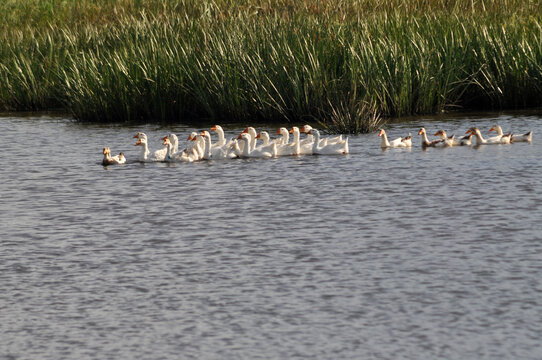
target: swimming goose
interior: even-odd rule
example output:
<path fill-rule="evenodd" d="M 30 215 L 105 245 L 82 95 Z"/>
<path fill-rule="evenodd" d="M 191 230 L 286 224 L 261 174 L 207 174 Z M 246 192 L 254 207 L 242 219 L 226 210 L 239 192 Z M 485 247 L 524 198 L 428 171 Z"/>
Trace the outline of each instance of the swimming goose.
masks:
<path fill-rule="evenodd" d="M 438 132 L 433 135 L 435 136 L 439 136 L 442 140 L 446 141 L 448 146 L 470 146 L 471 144 L 471 139 L 473 135 L 474 134 L 470 133 L 461 137 L 457 138 L 453 135 L 449 137 L 448 138 L 447 134 L 445 130 L 439 130 Z"/>
<path fill-rule="evenodd" d="M 399 137 L 395 139 L 390 142 L 387 137 L 386 131 L 384 129 L 380 129 L 379 135 L 377 136 L 382 137 L 381 146 L 381 148 L 398 148 L 411 147 L 412 142 L 411 141 L 411 135 L 408 136 L 404 138 Z"/>
<path fill-rule="evenodd" d="M 264 131 L 260 131 L 257 136 L 257 139 L 262 139 L 264 147 L 269 147 L 266 149 L 273 151 L 273 145 L 275 145 L 276 153 L 274 156 L 285 156 L 292 155 L 293 152 L 295 148 L 287 144 L 283 145 L 282 143 L 282 139 L 278 139 L 278 143 L 275 141 L 271 141 L 268 132 Z"/>
<path fill-rule="evenodd" d="M 118 164 L 123 164 L 127 161 L 122 151 L 119 155 L 111 157 L 111 151 L 109 147 L 105 147 L 104 149 L 103 147 L 103 153 L 104 157 L 102 161 L 102 165 L 104 166 Z"/>
<path fill-rule="evenodd" d="M 515 135 L 517 134 L 512 134 L 511 138 L 511 142 L 532 142 L 533 131 L 532 130 L 528 132 L 524 134 Z"/>
<path fill-rule="evenodd" d="M 282 127 L 277 130 L 276 135 L 282 135 L 282 138 L 278 138 L 275 142 L 278 144 L 280 144 L 284 145 L 289 144 L 289 131 L 284 127 Z"/>
<path fill-rule="evenodd" d="M 220 147 L 211 147 L 211 134 L 207 131 L 202 131 L 200 135 L 204 141 L 204 152 L 203 159 L 207 160 L 214 159 L 227 159 L 232 158 L 237 156 L 231 152 L 232 143 L 226 144 Z"/>
<path fill-rule="evenodd" d="M 342 135 L 337 136 L 333 137 L 322 138 L 320 146 L 325 146 L 325 144 L 335 144 L 344 141 Z M 301 143 L 302 145 L 306 143 L 312 143 L 313 141 L 313 137 L 309 133 L 312 128 L 310 125 L 304 125 L 300 130 L 301 133 L 305 133 L 307 134 L 307 138 L 303 141 Z"/>
<path fill-rule="evenodd" d="M 320 146 L 320 135 L 319 131 L 315 129 L 308 130 L 308 135 L 314 135 L 314 140 L 312 144 L 312 153 L 315 154 L 329 155 L 334 154 L 349 154 L 348 138 L 342 142 L 336 143 L 329 143 L 324 146 Z"/>
<path fill-rule="evenodd" d="M 421 141 L 422 148 L 433 147 L 446 147 L 447 145 L 444 140 L 440 139 L 431 141 L 428 140 L 425 128 L 423 127 L 419 130 L 418 135 L 422 135 L 422 143 Z"/>
<path fill-rule="evenodd" d="M 293 155 L 311 155 L 313 150 L 313 146 L 312 143 L 301 145 L 300 140 L 300 131 L 298 127 L 293 127 L 289 132 L 294 135 L 293 136 L 293 141 L 289 144 L 294 147 L 294 150 Z"/>
<path fill-rule="evenodd" d="M 494 125 L 488 132 L 495 131 L 497 132 L 497 136 L 500 136 L 500 140 L 502 144 L 509 144 L 511 141 L 512 133 L 504 134 L 502 128 L 498 125 Z"/>
<path fill-rule="evenodd" d="M 165 157 L 167 152 L 167 148 L 165 147 L 163 148 L 155 151 L 149 154 L 148 158 L 150 158 L 152 162 L 153 161 L 163 161 Z M 137 139 L 144 138 L 146 141 L 148 145 L 148 139 L 146 134 L 142 132 L 138 132 L 133 138 L 139 138 Z"/>
<path fill-rule="evenodd" d="M 484 139 L 480 131 L 477 127 L 472 127 L 465 133 L 467 134 L 471 133 L 475 136 L 476 140 L 476 145 L 487 145 L 502 144 L 501 140 L 501 136 L 497 136 L 486 139 Z"/>
<path fill-rule="evenodd" d="M 252 158 L 266 158 L 273 157 L 273 153 L 269 151 L 264 151 L 258 148 L 251 149 L 249 144 L 252 140 L 249 133 L 241 133 L 238 137 L 239 141 L 240 140 L 245 144 L 243 148 L 239 153 L 239 157 Z M 276 143 L 271 145 L 276 147 Z"/>

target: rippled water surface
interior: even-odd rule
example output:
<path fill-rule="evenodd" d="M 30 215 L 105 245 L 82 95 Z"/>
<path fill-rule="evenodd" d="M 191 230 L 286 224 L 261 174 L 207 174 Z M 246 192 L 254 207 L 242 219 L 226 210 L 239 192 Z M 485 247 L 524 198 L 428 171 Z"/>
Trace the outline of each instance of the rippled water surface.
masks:
<path fill-rule="evenodd" d="M 4 138 L 0 179 L 0 359 L 276 359 L 295 358 L 318 359 L 540 359 L 542 326 L 542 117 L 533 115 L 491 115 L 418 118 L 387 127 L 390 137 L 414 133 L 424 124 L 431 134 L 441 127 L 459 135 L 475 124 L 485 133 L 495 123 L 520 133 L 534 128 L 534 142 L 472 148 L 467 147 L 421 150 L 417 135 L 412 150 L 380 150 L 377 133 L 350 137 L 351 155 L 287 157 L 269 160 L 236 160 L 178 164 L 139 164 L 133 135 L 139 130 L 146 131 L 152 148 L 159 146 L 159 138 L 174 130 L 183 141 L 192 128 L 147 126 L 135 127 L 83 125 L 56 117 L 0 118 L 0 131 Z M 102 146 L 111 146 L 113 153 L 124 151 L 129 163 L 105 168 L 100 165 Z M 228 137 L 242 129 L 227 128 Z"/>

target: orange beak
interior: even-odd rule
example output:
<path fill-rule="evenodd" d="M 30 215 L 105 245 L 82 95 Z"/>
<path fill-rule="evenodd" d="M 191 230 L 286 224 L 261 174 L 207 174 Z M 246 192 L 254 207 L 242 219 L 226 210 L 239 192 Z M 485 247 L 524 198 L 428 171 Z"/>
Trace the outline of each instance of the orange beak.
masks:
<path fill-rule="evenodd" d="M 436 136 L 440 135 L 441 132 L 439 131 L 437 132 L 432 136 Z"/>
<path fill-rule="evenodd" d="M 308 135 L 312 134 L 312 129 L 307 132 Z"/>
<path fill-rule="evenodd" d="M 306 131 L 305 130 L 305 126 L 303 126 L 300 130 L 300 132 L 305 133 Z"/>
<path fill-rule="evenodd" d="M 418 135 L 420 135 L 424 132 L 423 131 L 421 128 L 418 133 Z"/>
<path fill-rule="evenodd" d="M 261 137 L 259 132 L 256 137 L 256 139 L 260 139 Z"/>
<path fill-rule="evenodd" d="M 135 138 L 140 138 L 138 137 L 140 136 L 138 132 L 137 134 L 132 137 Z"/>
<path fill-rule="evenodd" d="M 216 125 L 211 128 L 212 131 L 216 131 Z"/>
<path fill-rule="evenodd" d="M 378 135 L 380 138 L 383 134 L 383 131 L 381 129 Z"/>
<path fill-rule="evenodd" d="M 472 130 L 468 129 L 470 130 L 467 130 L 465 134 L 471 134 L 472 132 Z"/>
<path fill-rule="evenodd" d="M 135 145 L 136 146 L 138 146 L 142 144 L 141 139 L 139 139 Z"/>
<path fill-rule="evenodd" d="M 280 130 L 281 129 L 277 130 L 275 134 L 278 135 L 282 134 L 281 133 Z"/>
<path fill-rule="evenodd" d="M 164 142 L 163 140 L 163 145 L 167 145 L 167 141 L 168 143 L 167 138 L 167 136 L 164 140 L 163 138 Z"/>
<path fill-rule="evenodd" d="M 248 126 L 246 129 L 241 132 L 243 133 L 248 133 Z"/>
<path fill-rule="evenodd" d="M 493 131 L 497 131 L 496 130 L 493 126 L 489 131 L 489 132 Z"/>
<path fill-rule="evenodd" d="M 294 131 L 294 130 L 293 127 L 289 132 L 291 135 Z"/>
<path fill-rule="evenodd" d="M 191 133 L 188 137 L 187 141 L 193 140 Z"/>
<path fill-rule="evenodd" d="M 165 141 L 168 137 L 169 136 L 164 136 L 166 137 L 161 138 L 161 140 Z"/>
<path fill-rule="evenodd" d="M 245 132 L 242 132 L 242 133 L 238 135 L 237 139 L 242 139 L 242 134 Z"/>

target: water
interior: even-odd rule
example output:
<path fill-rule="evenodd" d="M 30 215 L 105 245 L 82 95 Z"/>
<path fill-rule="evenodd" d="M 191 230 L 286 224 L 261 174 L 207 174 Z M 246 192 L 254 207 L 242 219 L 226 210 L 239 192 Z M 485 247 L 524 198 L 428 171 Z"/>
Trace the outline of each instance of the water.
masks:
<path fill-rule="evenodd" d="M 269 160 L 238 160 L 177 164 L 141 164 L 133 162 L 139 152 L 132 137 L 139 129 L 147 133 L 153 149 L 169 131 L 175 131 L 183 141 L 192 128 L 147 126 L 137 127 L 82 125 L 58 117 L 0 118 L 0 131 L 4 138 L 0 176 L 0 359 L 285 359 L 381 359 L 541 359 L 540 335 L 542 331 L 542 181 L 542 118 L 537 115 L 489 115 L 465 116 L 414 119 L 388 127 L 390 137 L 416 132 L 422 124 L 432 133 L 441 127 L 459 135 L 475 124 L 485 133 L 495 123 L 518 132 L 534 129 L 534 142 L 476 148 L 461 147 L 421 151 L 417 135 L 413 149 L 381 151 L 377 134 L 354 136 L 350 139 L 351 155 L 288 157 Z M 104 168 L 100 165 L 102 147 L 108 145 L 114 153 L 125 151 L 129 164 Z M 231 136 L 241 128 L 229 128 L 226 135 Z"/>

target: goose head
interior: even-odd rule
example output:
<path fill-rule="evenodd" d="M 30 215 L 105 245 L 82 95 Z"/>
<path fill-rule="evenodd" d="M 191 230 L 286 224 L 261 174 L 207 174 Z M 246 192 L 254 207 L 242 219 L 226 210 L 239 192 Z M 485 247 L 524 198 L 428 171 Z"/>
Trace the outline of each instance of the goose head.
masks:
<path fill-rule="evenodd" d="M 443 138 L 447 137 L 446 131 L 442 130 L 438 130 L 434 135 L 435 136 L 439 136 Z"/>
<path fill-rule="evenodd" d="M 137 134 L 132 137 L 135 138 L 143 138 L 147 139 L 147 135 L 145 133 L 141 132 L 137 132 Z"/>
<path fill-rule="evenodd" d="M 300 130 L 300 132 L 305 133 L 307 133 L 308 134 L 312 128 L 310 125 L 304 125 Z"/>
<path fill-rule="evenodd" d="M 105 147 L 104 149 L 103 147 L 103 155 L 110 154 L 111 152 L 109 147 Z"/>
<path fill-rule="evenodd" d="M 386 133 L 384 129 L 380 129 L 379 134 L 378 136 L 380 137 L 386 135 Z"/>
<path fill-rule="evenodd" d="M 426 134 L 426 131 L 424 127 L 423 127 L 419 130 L 418 135 Z"/>
<path fill-rule="evenodd" d="M 147 139 L 145 138 L 139 138 L 135 145 L 135 146 L 139 146 L 147 143 Z"/>
<path fill-rule="evenodd" d="M 476 134 L 474 133 L 479 132 L 479 129 L 477 127 L 471 127 L 471 128 L 467 130 L 465 134 L 470 134 L 468 133 Z"/>
<path fill-rule="evenodd" d="M 197 133 L 195 132 L 191 132 L 191 133 L 187 139 L 187 141 L 195 141 L 197 137 Z"/>

